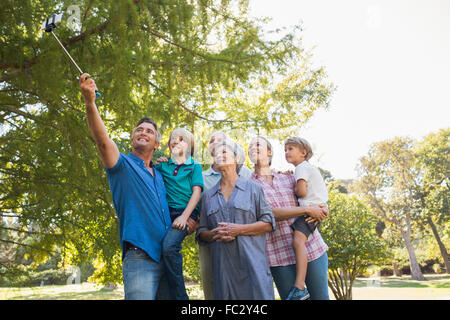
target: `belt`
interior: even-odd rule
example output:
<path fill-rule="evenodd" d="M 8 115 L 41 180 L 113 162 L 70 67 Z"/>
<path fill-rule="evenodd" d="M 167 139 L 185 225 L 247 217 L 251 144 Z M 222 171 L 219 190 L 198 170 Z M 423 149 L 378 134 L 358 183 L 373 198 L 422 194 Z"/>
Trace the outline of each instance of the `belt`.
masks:
<path fill-rule="evenodd" d="M 145 253 L 145 251 L 140 248 L 135 246 L 132 244 L 127 242 L 126 245 L 126 251 L 130 250 L 137 251 L 141 251 Z"/>

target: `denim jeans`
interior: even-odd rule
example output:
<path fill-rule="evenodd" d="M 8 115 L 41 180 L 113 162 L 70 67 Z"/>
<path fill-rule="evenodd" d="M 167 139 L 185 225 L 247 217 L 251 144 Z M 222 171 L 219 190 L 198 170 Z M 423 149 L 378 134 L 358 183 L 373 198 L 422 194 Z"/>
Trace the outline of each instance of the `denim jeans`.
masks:
<path fill-rule="evenodd" d="M 326 252 L 320 257 L 312 261 L 308 262 L 305 281 L 311 300 L 329 300 L 328 285 L 328 257 Z M 296 274 L 296 265 L 294 265 L 271 267 L 271 272 L 276 286 L 282 300 L 285 300 L 295 282 Z"/>
<path fill-rule="evenodd" d="M 183 230 L 172 228 L 169 230 L 163 241 L 162 250 L 162 256 L 161 258 L 164 266 L 165 276 L 167 283 L 170 296 L 170 299 L 179 300 L 188 300 L 189 298 L 186 291 L 183 274 L 183 260 L 182 255 L 180 252 L 182 248 L 182 243 L 187 234 L 187 227 Z M 177 209 L 169 208 L 170 210 L 172 222 L 182 213 L 184 209 Z"/>
<path fill-rule="evenodd" d="M 162 264 L 157 262 L 149 257 L 145 252 L 138 250 L 127 250 L 123 263 L 123 279 L 125 296 L 125 300 L 154 300 L 163 271 Z"/>

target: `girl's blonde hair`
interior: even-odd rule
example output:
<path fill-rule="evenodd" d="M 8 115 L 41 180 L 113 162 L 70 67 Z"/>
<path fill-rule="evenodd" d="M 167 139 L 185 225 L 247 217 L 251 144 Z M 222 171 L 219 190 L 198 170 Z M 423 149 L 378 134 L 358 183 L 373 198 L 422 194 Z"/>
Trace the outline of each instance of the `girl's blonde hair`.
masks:
<path fill-rule="evenodd" d="M 186 141 L 188 145 L 188 150 L 190 150 L 190 156 L 192 156 L 194 155 L 195 143 L 193 134 L 187 130 L 183 128 L 176 128 L 170 133 L 169 142 L 169 150 L 171 151 L 170 145 L 170 141 L 172 140 L 173 135 L 177 134 L 183 138 L 183 141 Z"/>
<path fill-rule="evenodd" d="M 299 137 L 290 137 L 285 141 L 284 145 L 291 145 L 299 147 L 302 150 L 306 151 L 305 160 L 309 160 L 313 155 L 313 154 L 311 146 L 307 140 Z"/>

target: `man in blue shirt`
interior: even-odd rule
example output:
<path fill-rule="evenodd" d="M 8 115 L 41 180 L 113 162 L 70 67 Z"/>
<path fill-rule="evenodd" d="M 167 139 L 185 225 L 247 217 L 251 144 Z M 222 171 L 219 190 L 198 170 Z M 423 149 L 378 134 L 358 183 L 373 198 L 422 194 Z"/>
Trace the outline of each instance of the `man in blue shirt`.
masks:
<path fill-rule="evenodd" d="M 154 169 L 151 161 L 154 151 L 159 147 L 161 136 L 157 130 L 157 126 L 150 118 L 144 118 L 139 121 L 132 134 L 132 151 L 127 155 L 120 153 L 116 144 L 109 137 L 95 104 L 95 92 L 97 88 L 94 81 L 90 79 L 88 74 L 83 74 L 80 78 L 80 87 L 86 106 L 86 113 L 88 125 L 96 144 L 108 178 L 114 204 L 119 220 L 119 234 L 122 251 L 123 267 L 123 279 L 125 295 L 125 299 L 155 299 L 158 288 L 163 272 L 163 266 L 160 262 L 162 241 L 172 225 L 166 197 L 166 192 L 161 173 Z"/>

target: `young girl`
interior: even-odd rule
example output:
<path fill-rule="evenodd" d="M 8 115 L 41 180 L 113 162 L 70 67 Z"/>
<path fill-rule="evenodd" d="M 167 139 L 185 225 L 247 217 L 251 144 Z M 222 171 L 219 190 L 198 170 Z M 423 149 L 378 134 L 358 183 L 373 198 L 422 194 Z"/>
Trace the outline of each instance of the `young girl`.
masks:
<path fill-rule="evenodd" d="M 297 137 L 291 137 L 286 140 L 285 145 L 285 156 L 287 161 L 295 166 L 295 173 L 296 183 L 295 190 L 300 206 L 304 206 L 324 204 L 328 201 L 328 192 L 324 181 L 319 170 L 307 161 L 312 157 L 312 149 L 309 143 L 304 139 Z M 293 246 L 296 259 L 296 278 L 295 283 L 286 300 L 305 300 L 309 299 L 309 293 L 305 285 L 305 280 L 307 268 L 307 255 L 305 247 L 305 243 L 310 235 L 314 232 L 317 226 L 316 222 L 307 222 L 305 216 L 299 216 L 291 226 L 294 230 L 294 235 Z"/>
<path fill-rule="evenodd" d="M 202 169 L 200 164 L 192 158 L 194 150 L 194 137 L 190 132 L 182 128 L 178 128 L 171 131 L 169 142 L 169 149 L 171 153 L 171 157 L 167 162 L 160 158 L 156 168 L 162 173 L 167 194 L 167 200 L 172 221 L 172 227 L 168 232 L 163 241 L 162 252 L 162 261 L 165 268 L 170 294 L 172 299 L 181 300 L 188 300 L 185 287 L 182 266 L 181 244 L 188 233 L 186 224 L 189 217 L 195 221 L 198 219 L 198 202 L 200 198 L 203 187 Z"/>

